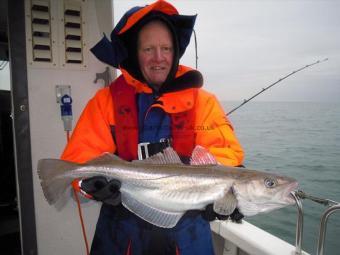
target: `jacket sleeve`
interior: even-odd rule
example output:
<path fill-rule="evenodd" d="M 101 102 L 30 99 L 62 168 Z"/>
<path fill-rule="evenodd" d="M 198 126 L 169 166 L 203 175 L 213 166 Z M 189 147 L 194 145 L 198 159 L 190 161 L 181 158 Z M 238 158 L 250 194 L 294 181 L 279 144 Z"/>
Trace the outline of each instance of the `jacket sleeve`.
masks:
<path fill-rule="evenodd" d="M 237 166 L 242 165 L 244 157 L 244 152 L 234 132 L 232 125 L 215 96 L 207 94 L 207 92 L 200 92 L 197 100 L 198 108 L 196 119 L 196 144 L 207 148 L 215 157 L 220 164 L 231 166 Z M 203 93 L 206 95 L 201 96 L 199 95 Z"/>
<path fill-rule="evenodd" d="M 114 153 L 116 149 L 111 132 L 111 127 L 114 122 L 112 97 L 108 88 L 103 89 L 98 91 L 96 95 L 90 100 L 84 109 L 77 123 L 70 140 L 66 146 L 61 156 L 61 159 L 79 163 L 83 163 L 100 155 L 105 152 L 109 152 Z"/>

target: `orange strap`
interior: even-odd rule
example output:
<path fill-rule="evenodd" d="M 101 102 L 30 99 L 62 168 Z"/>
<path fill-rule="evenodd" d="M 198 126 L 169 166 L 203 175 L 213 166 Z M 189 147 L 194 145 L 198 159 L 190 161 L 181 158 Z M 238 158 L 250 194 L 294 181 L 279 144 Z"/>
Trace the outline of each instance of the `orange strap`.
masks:
<path fill-rule="evenodd" d="M 86 234 L 85 224 L 84 223 L 81 207 L 77 191 L 74 188 L 73 190 L 74 194 L 77 204 L 79 216 L 82 229 L 83 236 L 85 244 L 86 250 L 86 254 L 88 255 L 90 254 L 88 242 Z"/>

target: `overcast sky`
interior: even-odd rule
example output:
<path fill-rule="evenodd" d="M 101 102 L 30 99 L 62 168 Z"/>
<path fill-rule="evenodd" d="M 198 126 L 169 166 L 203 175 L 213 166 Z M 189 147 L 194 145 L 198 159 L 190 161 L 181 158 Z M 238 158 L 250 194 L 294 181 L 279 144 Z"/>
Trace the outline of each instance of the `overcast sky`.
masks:
<path fill-rule="evenodd" d="M 283 81 L 257 98 L 258 101 L 340 101 L 340 0 L 310 0 L 306 1 L 298 0 L 251 0 L 247 1 L 213 0 L 169 0 L 181 13 L 188 15 L 198 14 L 195 27 L 198 41 L 198 69 L 203 73 L 205 82 L 204 88 L 218 95 L 220 100 L 242 100 L 248 98 L 260 90 L 295 70 L 319 60 L 328 58 L 329 60 L 298 73 Z M 130 8 L 137 5 L 142 6 L 154 1 L 120 0 L 114 0 L 114 16 L 116 21 Z M 191 42 L 181 62 L 186 65 L 195 66 L 193 36 Z"/>

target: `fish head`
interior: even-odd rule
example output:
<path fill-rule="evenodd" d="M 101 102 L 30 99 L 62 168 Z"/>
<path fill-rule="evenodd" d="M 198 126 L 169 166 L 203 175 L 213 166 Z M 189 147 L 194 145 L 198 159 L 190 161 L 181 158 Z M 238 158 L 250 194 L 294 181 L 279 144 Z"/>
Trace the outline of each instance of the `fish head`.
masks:
<path fill-rule="evenodd" d="M 257 175 L 251 177 L 251 178 L 234 183 L 233 190 L 234 194 L 238 202 L 237 206 L 241 213 L 247 216 L 251 216 L 260 213 L 270 212 L 270 211 L 284 207 L 296 203 L 291 193 L 293 191 L 297 189 L 298 183 L 295 179 L 288 177 L 272 174 L 268 174 L 265 173 Z"/>

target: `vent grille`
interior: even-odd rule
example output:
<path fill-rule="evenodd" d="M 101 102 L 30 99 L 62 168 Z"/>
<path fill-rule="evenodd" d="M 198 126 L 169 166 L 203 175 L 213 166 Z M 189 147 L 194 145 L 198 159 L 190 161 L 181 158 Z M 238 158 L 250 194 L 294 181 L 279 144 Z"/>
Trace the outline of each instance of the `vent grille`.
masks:
<path fill-rule="evenodd" d="M 64 32 L 65 40 L 65 63 L 82 64 L 84 60 L 83 59 L 83 46 L 82 48 L 83 43 L 82 22 L 82 12 L 81 3 L 74 1 L 64 1 Z"/>
<path fill-rule="evenodd" d="M 26 49 L 28 64 L 33 67 L 42 68 L 62 68 L 78 70 L 87 70 L 88 52 L 86 41 L 88 39 L 87 30 L 88 18 L 86 15 L 88 8 L 88 4 L 87 0 L 25 0 Z"/>
<path fill-rule="evenodd" d="M 32 45 L 33 61 L 42 62 L 52 62 L 51 37 L 51 19 L 49 1 L 47 0 L 32 0 L 31 7 L 31 17 L 32 39 Z"/>

